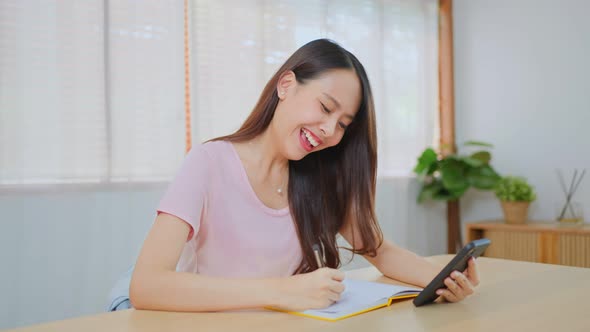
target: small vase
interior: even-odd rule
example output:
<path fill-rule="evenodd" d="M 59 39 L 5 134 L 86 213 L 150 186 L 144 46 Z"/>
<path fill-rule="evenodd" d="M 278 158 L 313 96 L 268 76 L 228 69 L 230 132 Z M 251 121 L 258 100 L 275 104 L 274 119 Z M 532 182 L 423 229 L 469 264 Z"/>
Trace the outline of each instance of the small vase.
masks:
<path fill-rule="evenodd" d="M 521 201 L 501 201 L 501 205 L 503 210 L 506 223 L 511 224 L 523 224 L 526 222 L 528 215 L 528 208 L 531 202 Z"/>
<path fill-rule="evenodd" d="M 557 217 L 556 218 L 560 223 L 565 224 L 579 224 L 584 222 L 582 205 L 578 202 L 569 202 L 566 206 L 565 202 L 561 202 L 556 209 L 556 213 Z"/>

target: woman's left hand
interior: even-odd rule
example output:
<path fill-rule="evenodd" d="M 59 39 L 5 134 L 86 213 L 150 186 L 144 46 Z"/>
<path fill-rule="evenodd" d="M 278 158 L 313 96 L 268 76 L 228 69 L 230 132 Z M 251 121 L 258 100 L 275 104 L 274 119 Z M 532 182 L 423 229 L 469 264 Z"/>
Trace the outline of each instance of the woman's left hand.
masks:
<path fill-rule="evenodd" d="M 440 298 L 449 302 L 458 302 L 464 299 L 468 296 L 474 293 L 474 289 L 479 283 L 479 277 L 474 257 L 468 260 L 468 268 L 462 273 L 456 271 L 452 272 L 450 276 L 445 279 L 444 282 L 447 288 L 437 290 L 437 295 L 440 295 Z"/>

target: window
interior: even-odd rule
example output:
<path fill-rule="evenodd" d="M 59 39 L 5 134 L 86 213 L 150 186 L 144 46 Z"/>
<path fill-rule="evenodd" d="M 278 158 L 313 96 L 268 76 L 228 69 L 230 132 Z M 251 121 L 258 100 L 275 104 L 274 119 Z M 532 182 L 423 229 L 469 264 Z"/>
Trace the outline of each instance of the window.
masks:
<path fill-rule="evenodd" d="M 184 155 L 184 72 L 183 49 L 183 3 L 178 1 L 77 1 L 73 0 L 37 1 L 6 0 L 0 3 L 0 185 L 133 182 L 150 182 L 170 178 L 177 168 Z"/>
<path fill-rule="evenodd" d="M 6 0 L 0 3 L 0 185 L 139 182 L 166 181 L 173 176 L 184 156 L 184 66 L 183 1 L 71 0 L 33 2 Z M 367 70 L 374 92 L 378 124 L 380 175 L 408 175 L 419 152 L 433 141 L 434 125 L 438 104 L 437 51 L 437 0 L 405 1 L 369 0 L 361 1 L 281 0 L 273 1 L 236 0 L 190 0 L 191 25 L 191 89 L 193 141 L 198 142 L 235 131 L 252 109 L 264 85 L 281 63 L 300 46 L 313 39 L 325 37 L 335 40 L 358 57 Z"/>
<path fill-rule="evenodd" d="M 272 1 L 192 0 L 191 74 L 193 103 L 193 133 L 197 142 L 230 133 L 238 129 L 254 106 L 265 84 L 279 67 L 297 48 L 314 39 L 326 37 L 334 40 L 357 56 L 365 67 L 372 85 L 377 112 L 379 147 L 379 175 L 406 175 L 410 173 L 421 150 L 432 143 L 438 104 L 438 2 L 434 0 L 406 1 L 339 1 L 293 0 Z"/>

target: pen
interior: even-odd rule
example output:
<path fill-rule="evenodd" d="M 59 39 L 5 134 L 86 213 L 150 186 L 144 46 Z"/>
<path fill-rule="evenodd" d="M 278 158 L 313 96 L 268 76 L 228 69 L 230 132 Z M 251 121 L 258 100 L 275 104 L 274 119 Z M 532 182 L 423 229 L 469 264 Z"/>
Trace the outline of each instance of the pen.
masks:
<path fill-rule="evenodd" d="M 320 259 L 319 250 L 319 245 L 317 244 L 315 244 L 312 246 L 318 267 L 318 269 L 323 267 L 322 260 Z"/>

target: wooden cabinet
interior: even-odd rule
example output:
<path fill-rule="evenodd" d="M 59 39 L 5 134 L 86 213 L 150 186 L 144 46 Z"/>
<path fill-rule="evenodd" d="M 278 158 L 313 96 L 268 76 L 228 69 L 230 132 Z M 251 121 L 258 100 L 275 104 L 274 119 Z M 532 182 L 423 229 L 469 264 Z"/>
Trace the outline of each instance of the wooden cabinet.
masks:
<path fill-rule="evenodd" d="M 513 225 L 507 224 L 502 221 L 489 221 L 491 222 L 469 223 L 466 227 L 467 239 L 469 241 L 485 237 L 491 240 L 492 243 L 483 256 L 515 260 L 584 267 L 590 267 L 590 224 L 572 225 L 566 225 L 555 222 L 549 223 L 541 223 L 533 222 L 521 225 Z"/>

